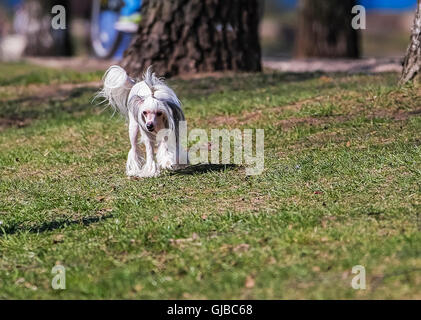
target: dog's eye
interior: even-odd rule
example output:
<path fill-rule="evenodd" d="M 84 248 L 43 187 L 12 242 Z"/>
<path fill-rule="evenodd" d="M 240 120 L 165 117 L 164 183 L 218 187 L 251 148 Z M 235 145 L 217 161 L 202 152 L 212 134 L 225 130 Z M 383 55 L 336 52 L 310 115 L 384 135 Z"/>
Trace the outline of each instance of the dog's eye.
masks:
<path fill-rule="evenodd" d="M 157 114 L 157 116 L 162 116 L 162 112 L 160 111 L 158 111 Z"/>
<path fill-rule="evenodd" d="M 147 111 L 143 111 L 143 115 L 147 116 L 145 115 L 147 115 Z"/>

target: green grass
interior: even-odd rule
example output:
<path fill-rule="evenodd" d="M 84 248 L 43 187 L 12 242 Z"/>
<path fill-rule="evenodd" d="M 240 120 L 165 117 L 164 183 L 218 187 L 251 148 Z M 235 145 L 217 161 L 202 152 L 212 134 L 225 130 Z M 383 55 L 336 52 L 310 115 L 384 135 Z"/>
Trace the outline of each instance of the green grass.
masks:
<path fill-rule="evenodd" d="M 92 81 L 101 79 L 103 72 L 99 71 L 81 73 L 76 71 L 66 70 L 67 71 L 56 69 L 46 68 L 34 65 L 23 63 L 16 63 L 4 64 L 4 63 L 0 65 L 0 86 L 15 85 L 44 84 L 73 83 Z"/>
<path fill-rule="evenodd" d="M 8 86 L 0 90 L 0 298 L 53 299 L 135 298 L 148 299 L 272 299 L 421 298 L 420 142 L 421 138 L 420 89 L 412 86 L 401 88 L 396 87 L 397 74 L 371 75 L 340 75 L 264 73 L 191 80 L 172 79 L 169 83 L 183 101 L 189 128 L 265 128 L 265 171 L 260 175 L 247 177 L 242 166 L 215 167 L 207 170 L 166 174 L 157 178 L 138 180 L 126 179 L 124 172 L 129 143 L 124 121 L 102 107 L 90 104 L 96 88 L 72 87 L 51 95 L 42 94 L 49 83 L 73 83 L 100 79 L 100 74 L 50 70 L 28 65 L 3 65 L 0 69 L 8 70 L 8 76 L 1 75 L 0 83 Z M 355 290 L 351 288 L 352 268 L 356 265 L 366 266 L 367 290 Z M 56 263 L 66 267 L 66 290 L 53 290 L 51 269 Z M 28 92 L 22 86 L 29 83 L 39 85 Z"/>

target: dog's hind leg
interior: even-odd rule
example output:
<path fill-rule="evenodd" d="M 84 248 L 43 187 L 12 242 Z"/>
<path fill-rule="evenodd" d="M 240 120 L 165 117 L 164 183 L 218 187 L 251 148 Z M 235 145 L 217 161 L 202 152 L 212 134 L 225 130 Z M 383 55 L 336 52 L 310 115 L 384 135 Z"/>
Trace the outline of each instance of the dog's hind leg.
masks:
<path fill-rule="evenodd" d="M 126 166 L 126 174 L 129 176 L 140 176 L 142 172 L 142 163 L 144 162 L 142 158 L 139 154 L 138 146 L 139 126 L 132 113 L 129 111 L 129 135 L 131 146 L 128 156 Z"/>

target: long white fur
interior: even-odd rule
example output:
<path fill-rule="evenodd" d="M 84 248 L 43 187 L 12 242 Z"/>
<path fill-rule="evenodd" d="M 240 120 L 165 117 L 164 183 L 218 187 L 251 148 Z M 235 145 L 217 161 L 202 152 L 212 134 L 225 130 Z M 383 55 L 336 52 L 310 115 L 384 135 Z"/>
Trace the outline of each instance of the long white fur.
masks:
<path fill-rule="evenodd" d="M 158 176 L 162 169 L 175 169 L 179 167 L 180 151 L 185 152 L 179 145 L 179 121 L 184 121 L 184 114 L 181 107 L 181 104 L 174 91 L 167 86 L 164 81 L 156 77 L 151 68 L 149 67 L 143 76 L 143 81 L 137 82 L 133 79 L 129 77 L 124 69 L 118 66 L 111 66 L 104 75 L 104 86 L 97 96 L 106 99 L 113 108 L 127 118 L 129 122 L 129 135 L 131 146 L 126 165 L 126 172 L 127 176 L 144 177 Z M 162 112 L 167 120 L 166 126 L 166 130 L 161 130 L 158 134 L 148 131 L 143 117 L 142 112 L 151 109 L 157 109 Z M 142 158 L 139 151 L 138 142 L 139 134 L 141 137 L 141 142 L 145 144 L 146 154 L 146 159 Z M 154 148 L 157 147 L 156 160 L 154 156 Z M 184 154 L 182 159 L 188 159 Z"/>
<path fill-rule="evenodd" d="M 103 78 L 104 86 L 102 90 L 97 94 L 98 97 L 102 97 L 106 99 L 113 108 L 116 111 L 120 112 L 123 116 L 128 117 L 127 100 L 129 94 L 131 90 L 135 83 L 135 80 L 129 77 L 124 69 L 116 65 L 109 68 L 106 72 Z"/>

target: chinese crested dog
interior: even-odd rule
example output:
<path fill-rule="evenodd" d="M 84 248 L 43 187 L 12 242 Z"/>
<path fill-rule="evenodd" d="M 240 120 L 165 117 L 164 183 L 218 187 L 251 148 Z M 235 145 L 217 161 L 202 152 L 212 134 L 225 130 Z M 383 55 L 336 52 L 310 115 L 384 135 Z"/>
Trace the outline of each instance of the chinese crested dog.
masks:
<path fill-rule="evenodd" d="M 172 90 L 148 68 L 141 81 L 137 81 L 128 76 L 125 70 L 118 66 L 111 66 L 104 75 L 104 88 L 98 93 L 98 97 L 105 98 L 114 109 L 126 117 L 129 123 L 129 135 L 131 146 L 128 156 L 126 167 L 126 174 L 131 177 L 149 177 L 158 176 L 163 169 L 176 169 L 188 162 L 187 152 L 181 147 L 179 136 L 179 122 L 185 120 L 180 101 Z M 141 157 L 138 143 L 140 137 L 140 142 L 145 145 L 146 154 L 145 158 Z"/>

